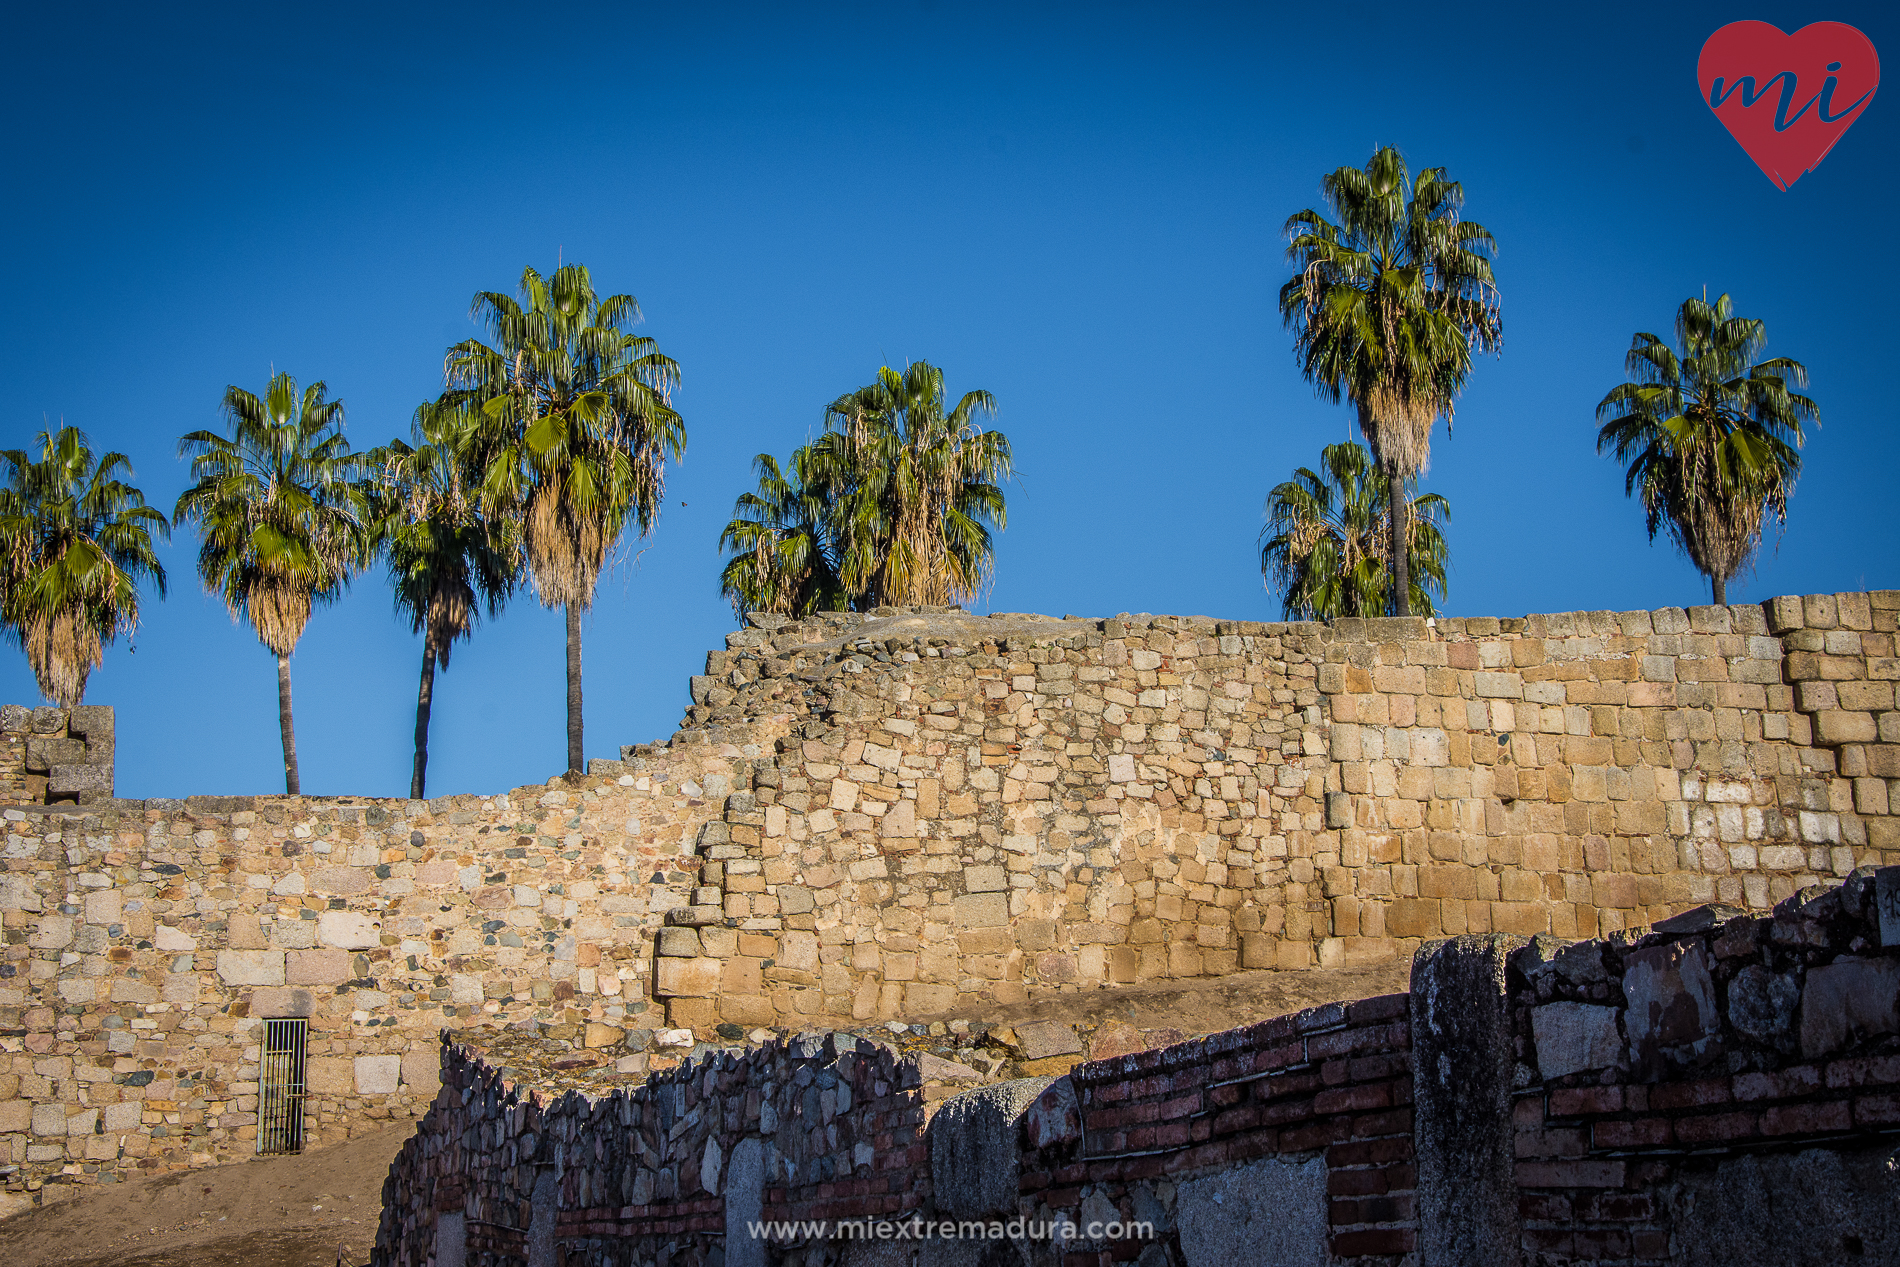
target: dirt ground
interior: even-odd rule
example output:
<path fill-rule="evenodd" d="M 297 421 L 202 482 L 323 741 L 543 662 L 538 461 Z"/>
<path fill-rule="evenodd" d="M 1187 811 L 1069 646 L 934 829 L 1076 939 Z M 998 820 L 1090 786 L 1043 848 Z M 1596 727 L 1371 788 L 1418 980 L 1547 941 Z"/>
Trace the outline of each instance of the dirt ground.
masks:
<path fill-rule="evenodd" d="M 79 1197 L 0 1221 L 0 1263 L 7 1267 L 326 1267 L 366 1264 L 373 1246 L 383 1179 L 413 1124 L 403 1123 L 376 1134 L 298 1157 L 264 1159 L 85 1190 Z M 1117 1026 L 1130 1040 L 1122 1050 L 1161 1045 L 1250 1023 L 1315 1005 L 1406 990 L 1409 964 L 1399 961 L 1362 969 L 1248 972 L 1210 980 L 1076 992 L 991 1011 L 981 1019 L 1010 1026 L 1039 1021 L 1059 1021 L 1089 1039 Z M 1061 1059 L 1062 1069 L 1081 1057 L 1073 1055 Z"/>
<path fill-rule="evenodd" d="M 354 1265 L 368 1262 L 380 1211 L 381 1189 L 391 1161 L 414 1127 L 408 1123 L 301 1156 L 255 1159 L 240 1164 L 171 1174 L 90 1189 L 68 1201 L 31 1210 L 0 1222 L 0 1260 L 10 1267 L 335 1267 L 339 1260 Z"/>

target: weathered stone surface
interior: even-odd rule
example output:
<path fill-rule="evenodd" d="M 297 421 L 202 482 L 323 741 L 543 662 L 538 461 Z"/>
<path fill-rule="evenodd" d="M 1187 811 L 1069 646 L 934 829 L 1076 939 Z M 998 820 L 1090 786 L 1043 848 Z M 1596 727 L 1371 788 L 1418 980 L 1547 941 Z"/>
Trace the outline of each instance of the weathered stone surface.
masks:
<path fill-rule="evenodd" d="M 313 1016 L 315 1001 L 310 990 L 286 986 L 282 987 L 265 986 L 253 991 L 251 999 L 251 1015 L 262 1018 L 307 1018 Z"/>
<path fill-rule="evenodd" d="M 1574 1002 L 1558 1002 L 1534 1008 L 1531 1013 L 1539 1073 L 1546 1079 L 1573 1073 L 1625 1064 L 1625 1043 L 1618 1024 L 1618 1008 Z"/>
<path fill-rule="evenodd" d="M 285 984 L 285 953 L 281 951 L 257 950 L 229 950 L 218 952 L 216 959 L 217 976 L 228 986 L 281 986 Z"/>
<path fill-rule="evenodd" d="M 1900 962 L 1893 959 L 1867 959 L 1849 958 L 1809 970 L 1801 999 L 1800 1048 L 1804 1058 L 1812 1059 L 1842 1049 L 1857 1039 L 1900 1032 Z"/>
<path fill-rule="evenodd" d="M 1015 1214 L 1018 1185 L 1021 1118 L 1055 1079 L 1044 1077 L 1005 1082 L 958 1093 L 943 1101 L 926 1130 L 933 1186 L 938 1207 L 952 1218 L 968 1219 Z"/>
<path fill-rule="evenodd" d="M 725 1241 L 725 1267 L 767 1267 L 768 1261 L 765 1238 L 753 1234 L 751 1225 L 761 1221 L 765 1181 L 764 1149 L 760 1140 L 749 1137 L 738 1142 L 726 1164 L 724 1199 Z"/>
<path fill-rule="evenodd" d="M 1015 1027 L 1019 1046 L 1025 1058 L 1031 1060 L 1082 1052 L 1083 1044 L 1073 1029 L 1052 1021 L 1026 1023 Z"/>
<path fill-rule="evenodd" d="M 1772 973 L 1759 964 L 1750 964 L 1741 969 L 1728 985 L 1729 1022 L 1745 1036 L 1785 1051 L 1793 1051 L 1795 1017 L 1802 990 L 1792 975 Z"/>
<path fill-rule="evenodd" d="M 674 958 L 659 959 L 656 963 L 656 991 L 663 997 L 712 997 L 719 992 L 722 970 L 721 960 L 701 957 L 692 959 Z"/>
<path fill-rule="evenodd" d="M 1496 935 L 1460 937 L 1421 947 L 1413 961 L 1410 1006 L 1418 1179 L 1419 1267 L 1515 1267 L 1520 1261 L 1514 1139 L 1510 1108 L 1515 1060 L 1506 999 L 1505 970 L 1507 956 L 1526 939 Z"/>
<path fill-rule="evenodd" d="M 344 910 L 328 910 L 320 913 L 318 920 L 318 942 L 324 946 L 346 950 L 375 948 L 381 944 L 381 921 L 367 913 Z"/>
<path fill-rule="evenodd" d="M 1056 1077 L 1035 1098 L 1024 1113 L 1024 1135 L 1031 1147 L 1040 1149 L 1080 1139 L 1083 1133 L 1083 1122 L 1079 1100 L 1072 1078 Z"/>
<path fill-rule="evenodd" d="M 1726 1159 L 1709 1168 L 1691 1170 L 1668 1189 L 1668 1205 L 1681 1267 L 1839 1267 L 1852 1263 L 1890 1263 L 1900 1261 L 1900 1184 L 1890 1160 L 1890 1145 L 1842 1152 L 1814 1148 L 1791 1155 L 1742 1156 Z"/>
<path fill-rule="evenodd" d="M 1632 1066 L 1639 1077 L 1655 1081 L 1670 1069 L 1697 1066 L 1721 1052 L 1721 1022 L 1707 955 L 1699 943 L 1675 943 L 1632 952 L 1627 958 L 1623 982 L 1627 1005 L 1625 1020 Z"/>
<path fill-rule="evenodd" d="M 353 1063 L 353 1077 L 357 1093 L 367 1095 L 396 1093 L 400 1081 L 401 1059 L 398 1055 L 370 1055 L 355 1057 Z"/>
<path fill-rule="evenodd" d="M 352 974 L 349 952 L 333 949 L 306 949 L 285 952 L 285 982 L 291 985 L 336 985 L 350 979 Z"/>
<path fill-rule="evenodd" d="M 1269 1156 L 1179 1184 L 1174 1210 L 1185 1267 L 1234 1267 L 1238 1264 L 1271 1264 L 1275 1267 L 1330 1267 L 1326 1164 L 1318 1157 L 1303 1162 Z"/>

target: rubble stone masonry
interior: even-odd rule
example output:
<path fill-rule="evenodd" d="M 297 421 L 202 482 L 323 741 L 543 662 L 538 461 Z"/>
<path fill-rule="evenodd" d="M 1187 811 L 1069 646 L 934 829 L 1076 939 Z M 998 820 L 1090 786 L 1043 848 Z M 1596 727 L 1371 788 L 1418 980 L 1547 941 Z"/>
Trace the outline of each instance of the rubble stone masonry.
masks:
<path fill-rule="evenodd" d="M 1648 612 L 1283 625 L 1144 615 L 1091 620 L 890 609 L 797 622 L 762 616 L 710 655 L 679 734 L 548 785 L 426 802 L 318 797 L 205 798 L 44 804 L 59 770 L 32 776 L 35 735 L 111 745 L 93 710 L 10 710 L 0 719 L 6 827 L 0 878 L 0 1157 L 15 1191 L 235 1158 L 255 1149 L 259 1021 L 309 1016 L 311 1144 L 419 1113 L 436 1095 L 439 1029 L 534 1022 L 548 1038 L 609 1055 L 630 1076 L 668 1065 L 678 1031 L 734 1042 L 752 1030 L 929 1018 L 1110 984 L 1385 961 L 1459 933 L 1606 937 L 1715 900 L 1754 912 L 1858 866 L 1900 861 L 1897 591 Z"/>

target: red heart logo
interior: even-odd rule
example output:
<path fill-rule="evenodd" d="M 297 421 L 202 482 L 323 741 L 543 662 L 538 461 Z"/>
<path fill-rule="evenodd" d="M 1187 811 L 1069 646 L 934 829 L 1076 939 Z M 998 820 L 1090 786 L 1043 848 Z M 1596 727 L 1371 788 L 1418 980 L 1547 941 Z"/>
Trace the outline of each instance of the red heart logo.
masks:
<path fill-rule="evenodd" d="M 1720 28 L 1704 43 L 1696 72 L 1704 101 L 1774 184 L 1785 191 L 1820 162 L 1872 99 L 1879 80 L 1879 61 L 1871 42 L 1857 28 L 1838 22 L 1815 22 L 1790 35 L 1762 21 L 1738 21 Z"/>

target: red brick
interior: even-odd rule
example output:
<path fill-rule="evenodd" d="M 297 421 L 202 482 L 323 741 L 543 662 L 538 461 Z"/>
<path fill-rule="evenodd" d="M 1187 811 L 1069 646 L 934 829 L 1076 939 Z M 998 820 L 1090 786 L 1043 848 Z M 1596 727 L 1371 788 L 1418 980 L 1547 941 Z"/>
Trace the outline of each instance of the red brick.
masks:
<path fill-rule="evenodd" d="M 1409 1017 L 1410 997 L 1409 993 L 1396 993 L 1364 999 L 1347 1005 L 1349 1023 L 1356 1025 Z"/>
<path fill-rule="evenodd" d="M 1667 1118 L 1638 1118 L 1599 1121 L 1592 1126 L 1593 1147 L 1601 1149 L 1622 1149 L 1667 1146 L 1672 1140 L 1671 1123 Z"/>
<path fill-rule="evenodd" d="M 1314 1100 L 1315 1113 L 1357 1112 L 1391 1107 L 1392 1101 L 1389 1084 L 1376 1084 L 1349 1086 L 1320 1093 Z"/>
<path fill-rule="evenodd" d="M 1581 1218 L 1594 1221 L 1629 1222 L 1647 1221 L 1656 1218 L 1654 1201 L 1648 1194 L 1617 1192 L 1602 1192 L 1589 1199 L 1580 1213 Z"/>
<path fill-rule="evenodd" d="M 1854 1102 L 1853 1116 L 1857 1127 L 1884 1127 L 1900 1124 L 1900 1097 L 1892 1095 L 1859 1096 Z"/>
<path fill-rule="evenodd" d="M 1378 1255 L 1401 1255 L 1410 1253 L 1416 1246 L 1416 1230 L 1403 1228 L 1386 1228 L 1336 1232 L 1332 1238 L 1332 1254 L 1338 1259 Z"/>
<path fill-rule="evenodd" d="M 1296 1152 L 1323 1147 L 1334 1142 L 1347 1132 L 1349 1123 L 1342 1119 L 1331 1119 L 1294 1126 L 1281 1131 L 1282 1147 L 1289 1152 Z"/>
<path fill-rule="evenodd" d="M 1735 1099 L 1739 1101 L 1792 1098 L 1810 1093 L 1820 1088 L 1822 1080 L 1821 1072 L 1815 1065 L 1793 1066 L 1776 1073 L 1747 1073 L 1736 1075 L 1733 1080 Z"/>
<path fill-rule="evenodd" d="M 1620 1229 L 1576 1229 L 1573 1233 L 1573 1252 L 1576 1257 L 1585 1261 L 1627 1259 L 1630 1254 L 1630 1238 L 1627 1231 Z"/>
<path fill-rule="evenodd" d="M 1520 1219 L 1526 1222 L 1538 1222 L 1568 1224 L 1574 1219 L 1572 1200 L 1566 1195 L 1555 1193 L 1534 1193 L 1520 1196 L 1519 1205 Z"/>
<path fill-rule="evenodd" d="M 1328 1193 L 1334 1197 L 1378 1195 L 1388 1192 L 1387 1171 L 1375 1168 L 1331 1170 L 1328 1175 Z"/>
<path fill-rule="evenodd" d="M 1845 1100 L 1828 1103 L 1776 1106 L 1765 1110 L 1762 1115 L 1762 1133 L 1769 1136 L 1844 1131 L 1851 1128 L 1850 1106 Z"/>
<path fill-rule="evenodd" d="M 1330 1204 L 1330 1221 L 1335 1226 L 1350 1226 L 1371 1223 L 1389 1223 L 1409 1221 L 1415 1217 L 1415 1198 L 1411 1193 L 1353 1198 L 1334 1198 Z"/>
<path fill-rule="evenodd" d="M 1554 1127 L 1540 1130 L 1518 1130 L 1515 1135 L 1515 1156 L 1528 1159 L 1574 1157 L 1583 1155 L 1588 1150 L 1585 1129 L 1581 1127 Z"/>
<path fill-rule="evenodd" d="M 1370 1138 L 1411 1133 L 1413 1125 L 1413 1111 L 1408 1107 L 1400 1107 L 1384 1112 L 1365 1113 L 1354 1119 L 1351 1125 L 1352 1136 L 1359 1138 Z"/>
<path fill-rule="evenodd" d="M 1668 1084 L 1651 1088 L 1649 1103 L 1652 1109 L 1658 1111 L 1672 1111 L 1690 1108 L 1707 1107 L 1729 1103 L 1731 1098 L 1728 1080 L 1723 1078 Z"/>
<path fill-rule="evenodd" d="M 1620 1112 L 1624 1106 L 1624 1089 L 1619 1086 L 1587 1086 L 1555 1089 L 1550 1094 L 1550 1115 L 1554 1117 L 1572 1117 L 1597 1113 Z"/>
<path fill-rule="evenodd" d="M 1751 1110 L 1707 1115 L 1683 1116 L 1675 1120 L 1675 1132 L 1678 1142 L 1688 1145 L 1748 1139 L 1759 1135 L 1757 1114 Z"/>
<path fill-rule="evenodd" d="M 1900 1084 L 1900 1056 L 1850 1058 L 1834 1061 L 1826 1067 L 1826 1083 L 1828 1087 L 1838 1089 L 1867 1086 Z"/>
<path fill-rule="evenodd" d="M 1517 1185 L 1521 1188 L 1623 1188 L 1626 1181 L 1626 1164 L 1619 1160 L 1567 1160 L 1561 1161 L 1519 1163 L 1515 1169 Z"/>
<path fill-rule="evenodd" d="M 1215 1115 L 1211 1125 L 1211 1130 L 1213 1135 L 1229 1135 L 1257 1127 L 1261 1124 L 1262 1110 L 1259 1105 L 1247 1105 Z"/>
<path fill-rule="evenodd" d="M 1336 1142 L 1327 1148 L 1325 1157 L 1328 1167 L 1335 1168 L 1362 1165 L 1376 1165 L 1397 1162 L 1410 1163 L 1414 1160 L 1413 1141 L 1409 1136 L 1397 1136 L 1374 1140 L 1353 1140 Z"/>

